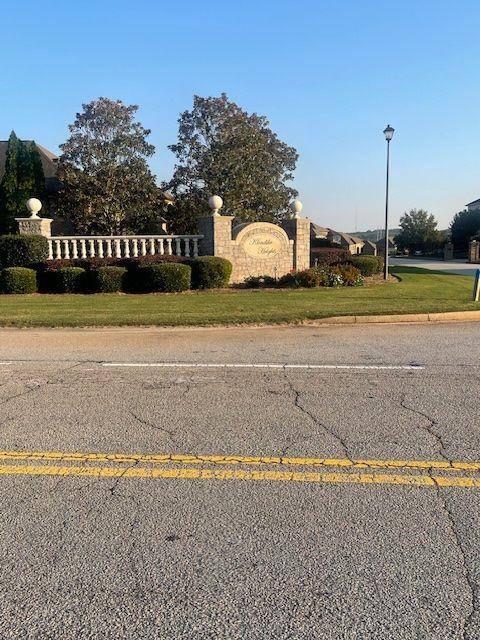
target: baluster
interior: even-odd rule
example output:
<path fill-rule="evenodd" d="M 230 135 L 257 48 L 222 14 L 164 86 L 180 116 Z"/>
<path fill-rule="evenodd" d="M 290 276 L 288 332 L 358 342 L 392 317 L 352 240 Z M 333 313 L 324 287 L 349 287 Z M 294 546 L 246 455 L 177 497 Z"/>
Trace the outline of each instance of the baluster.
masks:
<path fill-rule="evenodd" d="M 80 244 L 81 258 L 83 259 L 87 258 L 86 244 L 86 240 L 84 239 L 80 239 Z"/>
<path fill-rule="evenodd" d="M 50 239 L 48 239 L 48 259 L 51 260 L 53 259 L 53 241 Z"/>
<path fill-rule="evenodd" d="M 193 238 L 193 257 L 196 258 L 198 257 L 198 240 L 197 238 Z"/>
<path fill-rule="evenodd" d="M 72 258 L 77 260 L 78 256 L 77 239 L 75 238 L 74 238 L 71 240 L 72 244 Z"/>
<path fill-rule="evenodd" d="M 61 244 L 60 240 L 55 240 L 55 258 L 58 259 L 62 259 Z"/>
<path fill-rule="evenodd" d="M 145 256 L 147 252 L 146 247 L 146 240 L 147 239 L 143 238 L 141 240 L 140 238 L 141 254 L 143 256 Z"/>
<path fill-rule="evenodd" d="M 185 247 L 185 251 L 184 255 L 187 257 L 190 257 L 190 240 L 187 238 L 185 238 L 184 241 Z"/>
<path fill-rule="evenodd" d="M 175 238 L 176 248 L 176 255 L 180 256 L 181 254 L 181 243 L 180 238 Z"/>
<path fill-rule="evenodd" d="M 138 241 L 135 237 L 132 241 L 133 249 L 133 255 L 134 257 L 138 257 Z"/>
<path fill-rule="evenodd" d="M 70 259 L 70 253 L 69 244 L 69 240 L 63 240 L 64 252 L 64 258 L 66 259 Z"/>
<path fill-rule="evenodd" d="M 108 238 L 105 242 L 106 242 L 107 258 L 111 258 L 112 256 L 112 240 Z"/>
<path fill-rule="evenodd" d="M 155 253 L 155 242 L 153 238 L 150 238 L 149 241 L 149 253 L 150 255 L 154 255 Z"/>
<path fill-rule="evenodd" d="M 167 238 L 167 253 L 168 255 L 172 255 L 172 240 L 171 238 Z"/>
<path fill-rule="evenodd" d="M 97 252 L 98 257 L 102 258 L 104 257 L 103 246 L 103 239 L 97 239 L 96 242 L 98 251 Z"/>
<path fill-rule="evenodd" d="M 158 240 L 159 250 L 160 255 L 164 255 L 164 240 L 163 238 L 159 238 Z"/>
<path fill-rule="evenodd" d="M 130 257 L 130 250 L 129 239 L 125 238 L 123 239 L 124 249 L 124 254 L 126 258 Z"/>
<path fill-rule="evenodd" d="M 93 238 L 92 238 L 88 240 L 89 244 L 89 257 L 95 257 L 95 242 Z"/>
<path fill-rule="evenodd" d="M 122 257 L 121 248 L 121 242 L 119 238 L 117 238 L 114 240 L 115 250 L 115 256 L 116 258 L 120 258 Z"/>

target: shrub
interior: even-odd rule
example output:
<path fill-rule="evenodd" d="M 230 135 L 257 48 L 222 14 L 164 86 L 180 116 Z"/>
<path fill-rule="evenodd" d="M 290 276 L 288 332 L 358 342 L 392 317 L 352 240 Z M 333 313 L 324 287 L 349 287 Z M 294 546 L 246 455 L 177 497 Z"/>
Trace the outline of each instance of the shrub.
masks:
<path fill-rule="evenodd" d="M 338 264 L 330 267 L 326 270 L 326 278 L 333 284 L 329 284 L 326 286 L 361 286 L 363 283 L 363 278 L 359 270 L 351 264 Z"/>
<path fill-rule="evenodd" d="M 342 262 L 346 262 L 351 256 L 348 250 L 339 248 L 330 248 L 326 247 L 322 248 L 318 247 L 311 250 L 311 261 L 312 265 L 320 266 L 325 265 L 336 264 Z"/>
<path fill-rule="evenodd" d="M 23 267 L 8 267 L 0 270 L 0 293 L 5 294 L 18 294 L 33 293 L 37 291 L 36 271 Z"/>
<path fill-rule="evenodd" d="M 48 241 L 44 236 L 19 234 L 17 235 L 6 235 L 0 236 L 0 268 L 12 267 L 19 266 L 24 267 L 33 263 L 46 260 L 48 256 Z"/>
<path fill-rule="evenodd" d="M 123 280 L 127 271 L 125 268 L 116 266 L 103 266 L 91 269 L 89 272 L 89 288 L 96 293 L 110 293 L 122 291 Z"/>
<path fill-rule="evenodd" d="M 85 269 L 78 267 L 64 267 L 59 269 L 51 271 L 47 271 L 43 274 L 42 283 L 42 290 L 46 289 L 47 291 L 55 293 L 78 293 L 86 290 L 87 286 L 86 275 Z"/>
<path fill-rule="evenodd" d="M 281 277 L 278 284 L 280 287 L 303 288 L 311 288 L 320 286 L 321 282 L 321 278 L 319 270 L 313 268 L 302 271 L 296 271 L 288 273 Z"/>
<path fill-rule="evenodd" d="M 382 272 L 383 260 L 379 257 L 371 255 L 359 255 L 357 256 L 351 256 L 348 260 L 348 262 L 358 269 L 363 276 L 371 276 L 378 273 Z"/>
<path fill-rule="evenodd" d="M 232 271 L 232 263 L 228 260 L 223 258 L 211 256 L 203 256 L 191 261 L 192 273 L 192 284 L 193 288 L 207 289 L 224 287 L 228 286 L 229 281 Z"/>
<path fill-rule="evenodd" d="M 128 289 L 141 292 L 153 292 L 157 291 L 168 292 L 181 292 L 189 289 L 191 282 L 191 269 L 188 265 L 173 263 L 161 263 L 151 265 L 141 266 L 129 273 L 128 284 Z"/>
<path fill-rule="evenodd" d="M 262 276 L 252 276 L 248 277 L 244 280 L 244 284 L 246 288 L 253 288 L 276 287 L 277 283 L 276 279 L 267 275 Z"/>

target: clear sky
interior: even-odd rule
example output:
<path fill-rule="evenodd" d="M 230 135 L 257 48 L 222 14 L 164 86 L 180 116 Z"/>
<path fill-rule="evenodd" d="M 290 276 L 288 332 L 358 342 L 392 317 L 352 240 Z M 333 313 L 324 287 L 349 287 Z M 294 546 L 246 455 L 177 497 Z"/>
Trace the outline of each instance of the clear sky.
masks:
<path fill-rule="evenodd" d="M 382 131 L 388 122 L 397 130 L 392 143 L 391 196 L 392 227 L 404 210 L 426 208 L 437 216 L 442 229 L 465 203 L 480 197 L 480 81 L 480 2 L 476 0 L 324 0 L 308 1 L 260 0 L 226 1 L 102 0 L 62 1 L 4 0 L 0 4 L 2 70 L 0 74 L 0 139 L 6 139 L 12 127 L 21 138 L 32 139 L 56 152 L 82 103 L 103 95 L 140 105 L 139 120 L 152 131 L 151 140 L 157 149 L 151 165 L 159 180 L 170 177 L 174 158 L 166 147 L 176 139 L 178 114 L 191 106 L 193 94 L 216 95 L 224 91 L 244 108 L 268 116 L 273 129 L 300 153 L 294 184 L 304 204 L 304 214 L 322 224 L 346 231 L 383 226 L 385 147 Z"/>

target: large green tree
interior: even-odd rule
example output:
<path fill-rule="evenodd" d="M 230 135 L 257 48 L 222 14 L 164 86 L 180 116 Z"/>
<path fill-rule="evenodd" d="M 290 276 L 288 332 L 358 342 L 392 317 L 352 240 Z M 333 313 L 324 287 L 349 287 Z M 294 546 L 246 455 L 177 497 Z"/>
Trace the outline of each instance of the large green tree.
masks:
<path fill-rule="evenodd" d="M 395 238 L 397 244 L 400 249 L 407 249 L 410 251 L 428 251 L 438 247 L 442 241 L 442 237 L 437 228 L 437 221 L 433 215 L 422 209 L 412 209 L 408 214 L 406 211 L 400 219 L 400 225 L 401 231 Z"/>
<path fill-rule="evenodd" d="M 297 195 L 297 191 L 287 184 L 292 180 L 298 156 L 296 150 L 280 140 L 270 128 L 267 119 L 254 113 L 250 114 L 223 95 L 206 98 L 195 96 L 192 110 L 183 112 L 179 119 L 178 142 L 169 146 L 177 159 L 172 180 L 164 186 L 170 189 L 176 198 L 176 204 L 169 209 L 168 214 L 174 226 L 185 230 L 194 226 L 197 215 L 208 211 L 207 198 L 215 193 L 224 199 L 224 213 L 233 215 L 242 221 L 259 220 L 275 221 L 282 218 L 289 210 L 290 201 Z"/>
<path fill-rule="evenodd" d="M 451 224 L 451 234 L 452 242 L 457 250 L 467 250 L 470 239 L 480 233 L 480 209 L 470 211 L 466 210 L 459 212 L 455 215 Z"/>
<path fill-rule="evenodd" d="M 0 186 L 0 232 L 7 233 L 15 230 L 15 218 L 27 215 L 26 202 L 30 197 L 36 197 L 43 200 L 45 195 L 45 178 L 38 149 L 34 142 L 23 142 L 16 135 L 13 130 L 9 138 L 6 152 L 5 171 Z"/>
<path fill-rule="evenodd" d="M 58 177 L 62 185 L 59 195 L 58 205 L 62 215 L 69 219 L 78 232 L 108 234 L 139 233 L 159 217 L 161 206 L 161 193 L 146 161 L 154 152 L 154 147 L 146 140 L 151 132 L 134 119 L 139 106 L 125 105 L 122 101 L 100 98 L 83 105 L 83 113 L 77 113 L 74 123 L 69 126 L 70 138 L 61 146 L 62 154 L 59 163 Z"/>

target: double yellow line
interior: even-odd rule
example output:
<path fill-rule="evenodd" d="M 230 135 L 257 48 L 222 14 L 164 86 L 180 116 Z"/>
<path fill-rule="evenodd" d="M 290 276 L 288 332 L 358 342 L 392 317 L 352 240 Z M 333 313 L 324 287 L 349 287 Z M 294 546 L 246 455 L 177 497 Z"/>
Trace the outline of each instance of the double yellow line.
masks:
<path fill-rule="evenodd" d="M 356 460 L 329 458 L 286 457 L 270 456 L 232 456 L 220 455 L 93 453 L 46 451 L 0 451 L 0 475 L 51 476 L 70 476 L 104 478 L 181 479 L 196 480 L 231 480 L 346 484 L 370 484 L 476 488 L 480 486 L 480 462 L 459 462 L 412 460 L 386 460 L 370 459 Z M 295 470 L 299 467 L 314 468 L 315 470 Z M 467 476 L 457 474 L 462 471 L 471 473 Z M 252 471 L 251 466 L 259 467 Z M 391 473 L 399 470 L 403 473 Z"/>

